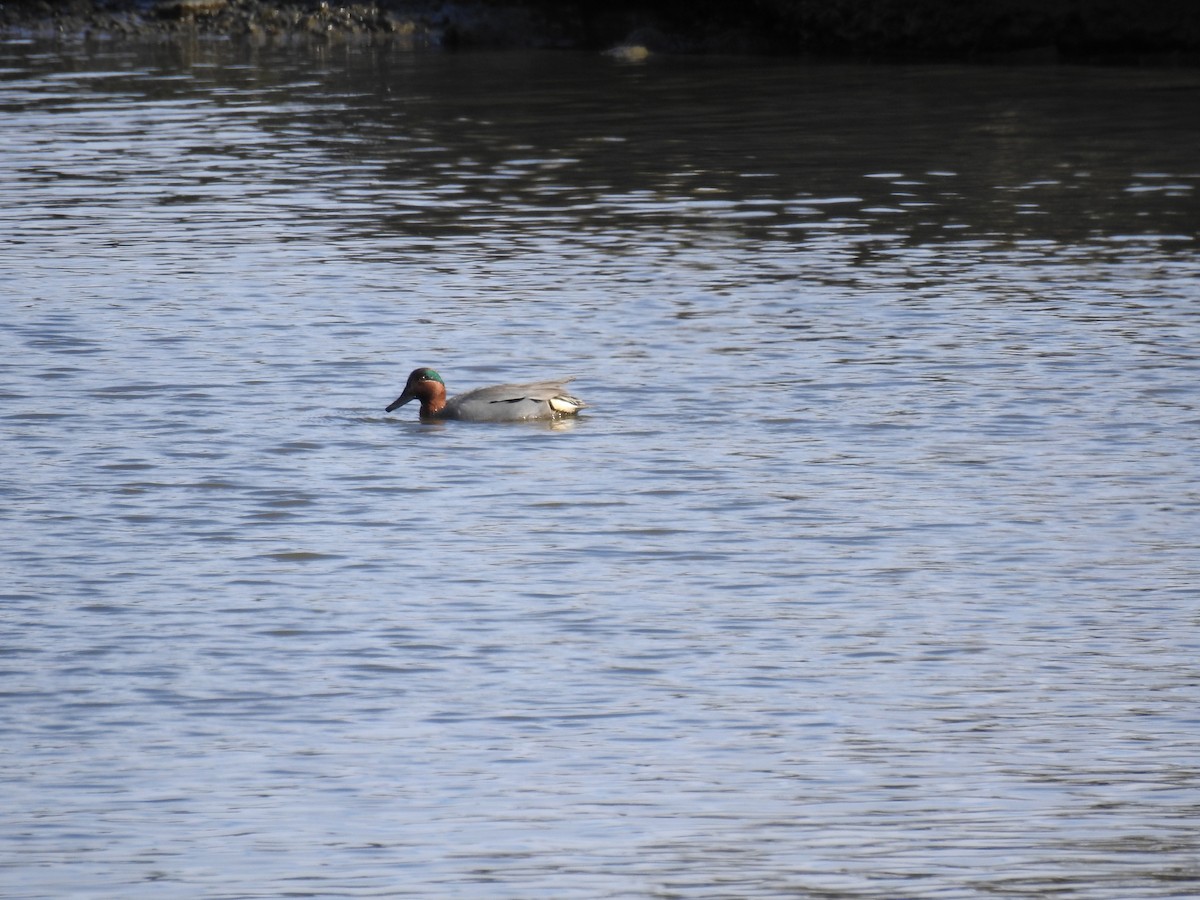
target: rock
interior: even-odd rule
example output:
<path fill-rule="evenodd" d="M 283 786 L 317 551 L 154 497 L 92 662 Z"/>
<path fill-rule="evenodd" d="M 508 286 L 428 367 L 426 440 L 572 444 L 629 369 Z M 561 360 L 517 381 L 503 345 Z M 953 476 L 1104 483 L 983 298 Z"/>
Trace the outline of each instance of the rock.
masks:
<path fill-rule="evenodd" d="M 154 7 L 155 14 L 162 18 L 175 19 L 192 19 L 213 15 L 223 10 L 228 4 L 229 0 L 159 0 Z"/>
<path fill-rule="evenodd" d="M 640 62 L 644 61 L 651 55 L 650 51 L 646 46 L 638 44 L 632 45 L 622 45 L 614 47 L 604 51 L 604 54 L 620 61 L 627 62 Z"/>

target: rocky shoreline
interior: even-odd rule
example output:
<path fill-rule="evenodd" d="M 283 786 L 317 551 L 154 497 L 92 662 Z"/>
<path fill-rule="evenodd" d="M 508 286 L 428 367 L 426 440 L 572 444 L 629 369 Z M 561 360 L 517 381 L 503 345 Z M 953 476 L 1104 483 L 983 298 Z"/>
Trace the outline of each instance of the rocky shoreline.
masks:
<path fill-rule="evenodd" d="M 345 39 L 370 40 L 395 40 L 413 45 L 446 46 L 449 20 L 417 8 L 407 11 L 374 3 L 278 2 L 271 0 L 108 0 L 24 0 L 0 3 L 0 33 L 36 38 L 112 41 L 131 39 L 168 39 L 194 36 L 239 38 L 262 42 Z"/>
<path fill-rule="evenodd" d="M 410 47 L 574 48 L 628 52 L 640 59 L 653 52 L 802 54 L 849 58 L 974 59 L 1039 62 L 1072 61 L 1200 65 L 1200 8 L 1167 0 L 1100 0 L 1087 4 L 1061 0 L 763 0 L 737 7 L 721 0 L 644 0 L 640 2 L 498 0 L 380 0 L 342 3 L 335 0 L 0 0 L 0 36 L 73 40 L 173 39 L 198 36 L 272 43 L 319 41 L 391 42 Z"/>

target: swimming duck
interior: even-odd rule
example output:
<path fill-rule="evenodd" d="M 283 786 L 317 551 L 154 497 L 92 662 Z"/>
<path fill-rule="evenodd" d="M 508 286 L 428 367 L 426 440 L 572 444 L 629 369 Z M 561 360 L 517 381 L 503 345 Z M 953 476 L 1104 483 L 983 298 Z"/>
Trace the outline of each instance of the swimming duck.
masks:
<path fill-rule="evenodd" d="M 566 392 L 564 386 L 572 377 L 530 383 L 503 385 L 479 388 L 447 399 L 445 385 L 439 374 L 431 368 L 421 367 L 411 373 L 401 395 L 385 409 L 390 412 L 414 399 L 420 399 L 420 418 L 425 419 L 454 419 L 482 422 L 504 422 L 534 419 L 551 419 L 575 414 L 587 404 Z"/>

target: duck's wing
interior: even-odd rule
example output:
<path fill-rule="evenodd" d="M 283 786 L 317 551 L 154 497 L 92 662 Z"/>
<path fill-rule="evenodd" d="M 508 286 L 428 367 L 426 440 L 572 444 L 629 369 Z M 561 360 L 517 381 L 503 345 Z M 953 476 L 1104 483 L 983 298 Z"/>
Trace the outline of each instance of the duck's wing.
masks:
<path fill-rule="evenodd" d="M 513 403 L 525 400 L 548 402 L 566 393 L 564 385 L 573 380 L 574 376 L 530 383 L 499 385 L 475 389 L 454 398 L 457 402 L 488 403 Z"/>

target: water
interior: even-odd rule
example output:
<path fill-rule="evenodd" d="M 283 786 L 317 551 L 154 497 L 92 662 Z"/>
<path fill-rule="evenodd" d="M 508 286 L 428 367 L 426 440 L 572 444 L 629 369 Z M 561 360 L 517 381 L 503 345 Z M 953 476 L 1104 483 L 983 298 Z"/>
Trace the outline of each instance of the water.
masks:
<path fill-rule="evenodd" d="M 2 649 L 0 880 L 5 897 L 810 897 L 814 898 L 1191 897 L 1200 892 L 1200 685 L 1198 508 L 1200 76 L 1195 71 L 841 66 L 746 60 L 657 59 L 641 67 L 575 54 L 422 55 L 367 48 L 248 50 L 232 45 L 62 46 L 16 41 L 0 46 L 0 180 Z M 419 423 L 412 408 L 382 413 L 415 365 L 437 366 L 452 390 L 575 372 L 589 414 L 559 427 Z"/>

